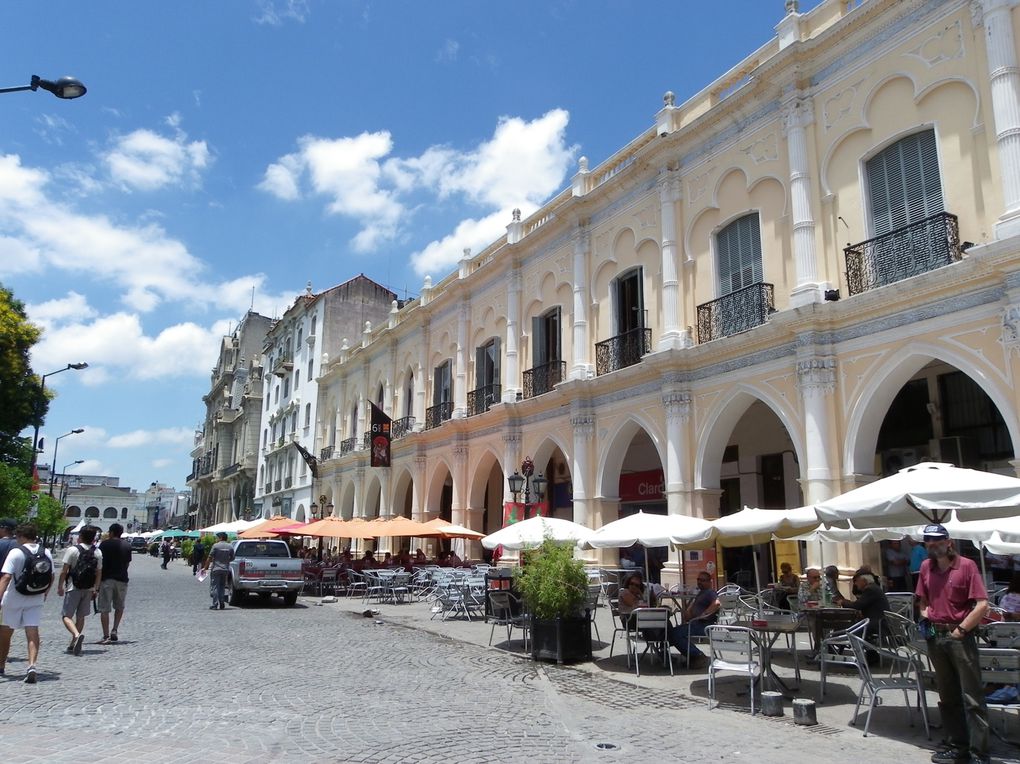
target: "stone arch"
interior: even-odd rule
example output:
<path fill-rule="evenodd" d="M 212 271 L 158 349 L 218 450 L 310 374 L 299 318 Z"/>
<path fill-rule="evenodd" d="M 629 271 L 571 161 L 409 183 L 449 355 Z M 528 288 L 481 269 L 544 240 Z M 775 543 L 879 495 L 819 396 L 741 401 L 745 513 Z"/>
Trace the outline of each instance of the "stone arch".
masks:
<path fill-rule="evenodd" d="M 597 496 L 612 499 L 619 499 L 619 481 L 625 458 L 635 435 L 642 431 L 649 437 L 656 451 L 660 465 L 664 470 L 665 461 L 664 444 L 663 439 L 652 422 L 648 420 L 641 414 L 631 414 L 616 426 L 605 441 L 607 445 L 600 456 L 595 481 Z"/>
<path fill-rule="evenodd" d="M 104 508 L 102 515 L 104 519 L 117 519 L 118 515 L 117 508 L 110 506 Z"/>
<path fill-rule="evenodd" d="M 987 369 L 977 366 L 971 358 L 949 348 L 928 343 L 911 343 L 890 354 L 890 362 L 870 375 L 868 382 L 863 386 L 847 420 L 847 434 L 844 446 L 843 461 L 845 474 L 871 474 L 880 429 L 893 400 L 906 382 L 924 366 L 933 361 L 941 361 L 954 367 L 968 376 L 983 390 L 998 409 L 1007 426 L 1015 454 L 1020 438 L 1020 430 L 1017 425 L 1017 413 L 1008 395 L 992 378 Z"/>
<path fill-rule="evenodd" d="M 393 514 L 410 518 L 412 517 L 414 509 L 412 501 L 413 491 L 413 476 L 410 470 L 406 468 L 399 468 L 392 483 L 390 507 Z"/>
<path fill-rule="evenodd" d="M 700 488 L 718 488 L 720 484 L 720 470 L 724 451 L 731 435 L 740 420 L 754 402 L 762 401 L 780 421 L 792 441 L 802 477 L 804 466 L 807 462 L 801 429 L 798 424 L 798 417 L 787 404 L 768 392 L 747 384 L 740 384 L 719 400 L 708 413 L 698 441 L 695 459 L 695 487 Z"/>
<path fill-rule="evenodd" d="M 362 501 L 363 515 L 366 519 L 374 519 L 380 517 L 381 507 L 382 507 L 381 496 L 382 487 L 379 477 L 373 471 L 366 482 L 363 503 Z"/>
<path fill-rule="evenodd" d="M 100 509 L 96 506 L 89 506 L 85 511 L 85 518 L 100 518 Z"/>
<path fill-rule="evenodd" d="M 65 512 L 65 516 L 69 518 L 80 518 L 82 513 L 81 507 L 77 506 L 69 506 Z"/>
<path fill-rule="evenodd" d="M 440 458 L 434 466 L 428 484 L 425 504 L 423 509 L 426 515 L 434 515 L 440 512 L 443 490 L 447 480 L 453 481 L 453 471 L 444 459 Z"/>
<path fill-rule="evenodd" d="M 356 488 L 353 481 L 345 481 L 342 486 L 341 491 L 341 500 L 334 510 L 335 514 L 345 520 L 349 520 L 353 518 L 354 514 L 354 507 Z"/>
<path fill-rule="evenodd" d="M 493 466 L 498 466 L 505 476 L 507 473 L 502 461 L 491 446 L 486 446 L 482 452 L 475 464 L 469 468 L 468 474 L 472 476 L 468 494 L 468 507 L 474 509 L 482 507 L 484 503 L 486 489 Z"/>

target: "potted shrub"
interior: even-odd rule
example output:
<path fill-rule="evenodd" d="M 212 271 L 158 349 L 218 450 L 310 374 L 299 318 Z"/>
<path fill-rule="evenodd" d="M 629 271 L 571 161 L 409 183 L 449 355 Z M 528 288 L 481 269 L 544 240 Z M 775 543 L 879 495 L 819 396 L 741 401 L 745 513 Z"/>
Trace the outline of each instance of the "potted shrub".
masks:
<path fill-rule="evenodd" d="M 558 544 L 547 538 L 541 546 L 524 554 L 524 565 L 516 573 L 516 587 L 523 598 L 531 619 L 532 659 L 555 660 L 559 663 L 592 660 L 590 619 L 585 607 L 588 591 L 588 579 L 582 562 L 574 558 L 572 545 Z"/>

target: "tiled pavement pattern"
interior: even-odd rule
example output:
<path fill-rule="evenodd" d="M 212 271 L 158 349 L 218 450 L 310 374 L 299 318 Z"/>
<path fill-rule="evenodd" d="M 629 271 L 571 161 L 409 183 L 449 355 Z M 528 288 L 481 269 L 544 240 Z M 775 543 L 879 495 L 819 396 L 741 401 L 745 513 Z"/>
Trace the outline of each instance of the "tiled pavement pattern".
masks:
<path fill-rule="evenodd" d="M 0 680 L 0 757 L 5 763 L 122 761 L 127 762 L 439 762 L 446 764 L 481 762 L 783 762 L 928 761 L 923 735 L 909 728 L 884 738 L 880 724 L 868 739 L 844 724 L 795 727 L 789 716 L 776 720 L 748 716 L 744 699 L 710 712 L 689 682 L 682 683 L 653 668 L 647 682 L 628 673 L 534 663 L 486 645 L 489 627 L 463 623 L 469 642 L 455 637 L 460 624 L 430 623 L 424 605 L 382 611 L 379 619 L 361 617 L 342 604 L 320 606 L 308 598 L 296 609 L 253 601 L 244 607 L 209 612 L 205 589 L 182 563 L 162 572 L 156 559 L 144 557 L 133 562 L 128 610 L 117 645 L 99 646 L 99 617 L 90 617 L 83 656 L 68 656 L 56 597 L 47 602 L 39 685 L 26 687 L 20 680 L 25 666 L 23 634 L 16 634 L 6 678 Z M 596 743 L 614 743 L 613 750 L 596 750 Z M 726 684 L 733 693 L 743 680 Z"/>

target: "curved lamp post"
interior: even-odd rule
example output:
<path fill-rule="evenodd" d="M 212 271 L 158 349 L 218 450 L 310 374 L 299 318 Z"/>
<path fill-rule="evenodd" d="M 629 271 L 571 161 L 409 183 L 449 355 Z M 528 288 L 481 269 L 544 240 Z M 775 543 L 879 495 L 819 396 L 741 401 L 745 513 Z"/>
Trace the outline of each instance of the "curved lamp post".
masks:
<path fill-rule="evenodd" d="M 34 478 L 37 461 L 38 451 L 40 450 L 39 431 L 41 424 L 41 418 L 37 409 L 35 419 L 32 452 L 31 460 L 28 474 Z M 47 377 L 69 370 L 81 370 L 88 367 L 88 362 L 81 362 L 77 363 L 68 363 L 64 368 L 42 375 L 40 383 L 40 397 L 44 399 L 45 387 L 45 381 Z"/>
<path fill-rule="evenodd" d="M 4 88 L 0 88 L 0 94 L 42 89 L 47 91 L 59 98 L 67 100 L 77 98 L 86 94 L 87 89 L 78 79 L 71 77 L 63 77 L 55 81 L 45 80 L 33 74 L 29 85 Z"/>
<path fill-rule="evenodd" d="M 59 499 L 60 504 L 63 510 L 66 496 L 67 486 L 67 469 L 71 466 L 82 464 L 86 460 L 78 459 L 64 466 L 61 472 L 62 476 L 62 481 Z"/>
<path fill-rule="evenodd" d="M 54 449 L 53 467 L 55 467 L 60 440 L 71 435 L 80 434 L 84 432 L 84 428 L 76 428 L 67 433 L 56 438 Z M 51 469 L 48 494 L 52 497 L 53 489 L 56 475 L 55 471 L 52 467 Z"/>
<path fill-rule="evenodd" d="M 527 519 L 529 511 L 535 506 L 540 503 L 548 482 L 541 474 L 534 475 L 534 464 L 530 456 L 525 458 L 521 465 L 520 473 L 516 472 L 507 478 L 510 491 L 514 498 L 514 503 L 519 503 L 518 497 L 523 489 L 524 497 L 524 519 Z M 533 489 L 537 501 L 531 502 L 531 493 Z"/>

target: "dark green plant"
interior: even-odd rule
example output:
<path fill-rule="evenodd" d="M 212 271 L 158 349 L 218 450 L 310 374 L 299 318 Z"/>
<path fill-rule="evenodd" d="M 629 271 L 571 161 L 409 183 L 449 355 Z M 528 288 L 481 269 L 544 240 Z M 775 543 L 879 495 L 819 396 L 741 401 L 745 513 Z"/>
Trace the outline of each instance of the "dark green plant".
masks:
<path fill-rule="evenodd" d="M 560 617 L 568 617 L 580 614 L 587 599 L 588 591 L 588 578 L 582 561 L 575 559 L 572 545 L 558 544 L 548 537 L 539 548 L 526 552 L 526 563 L 515 573 L 516 585 L 533 617 L 542 620 L 550 620 Z"/>

